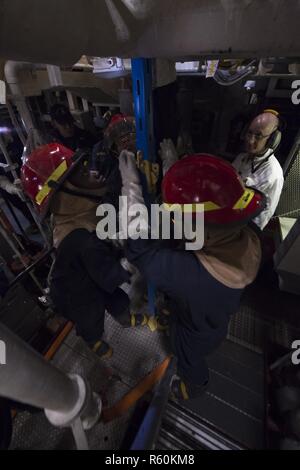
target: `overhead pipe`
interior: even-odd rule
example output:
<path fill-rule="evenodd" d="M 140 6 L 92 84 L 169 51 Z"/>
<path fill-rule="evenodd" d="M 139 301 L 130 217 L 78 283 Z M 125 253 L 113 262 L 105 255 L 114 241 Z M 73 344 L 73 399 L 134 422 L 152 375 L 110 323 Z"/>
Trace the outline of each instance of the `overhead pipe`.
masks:
<path fill-rule="evenodd" d="M 22 143 L 24 147 L 26 143 L 26 139 L 25 136 L 20 127 L 16 117 L 12 106 L 8 99 L 6 105 L 12 122 L 20 140 Z"/>
<path fill-rule="evenodd" d="M 25 128 L 27 135 L 31 129 L 34 128 L 34 124 L 30 110 L 22 93 L 20 85 L 20 80 L 19 75 L 21 71 L 26 70 L 33 70 L 33 64 L 26 62 L 19 62 L 10 60 L 5 63 L 4 70 L 5 77 L 6 81 L 9 86 L 12 95 L 12 99 L 16 106 Z"/>
<path fill-rule="evenodd" d="M 20 79 L 19 75 L 22 70 L 33 70 L 34 64 L 26 62 L 9 61 L 5 62 L 4 72 L 6 81 L 9 86 L 12 96 L 11 98 L 15 105 L 21 118 L 29 139 L 34 135 L 36 140 L 42 142 L 41 136 L 35 127 L 30 110 L 22 93 L 20 85 Z M 21 198 L 28 208 L 43 238 L 48 249 L 50 248 L 49 238 L 42 226 L 31 204 L 27 201 L 25 197 Z M 0 146 L 7 162 L 7 163 L 11 168 L 11 172 L 16 180 L 18 177 L 8 153 L 3 151 L 3 144 L 0 139 Z M 13 111 L 11 107 L 9 107 L 9 112 L 14 123 L 13 115 Z M 22 143 L 24 139 L 20 136 Z"/>

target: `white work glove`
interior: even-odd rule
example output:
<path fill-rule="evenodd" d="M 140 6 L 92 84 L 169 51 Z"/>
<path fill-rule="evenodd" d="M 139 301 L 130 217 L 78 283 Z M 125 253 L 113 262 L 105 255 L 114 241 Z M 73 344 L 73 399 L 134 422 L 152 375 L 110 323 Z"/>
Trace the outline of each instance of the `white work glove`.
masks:
<path fill-rule="evenodd" d="M 21 185 L 21 181 L 17 179 L 14 183 L 11 183 L 7 177 L 5 176 L 0 176 L 0 187 L 4 190 L 10 194 L 14 195 L 18 195 L 21 199 L 23 194 L 23 193 Z"/>
<path fill-rule="evenodd" d="M 174 163 L 178 160 L 178 156 L 177 151 L 172 140 L 170 139 L 165 139 L 161 142 L 160 147 L 160 152 L 159 152 L 162 162 L 163 172 L 164 176 Z"/>
<path fill-rule="evenodd" d="M 131 213 L 130 209 L 133 204 L 140 204 L 145 206 L 140 179 L 136 163 L 136 159 L 134 154 L 124 149 L 119 156 L 119 169 L 121 174 L 122 180 L 122 196 L 127 197 L 127 215 L 128 227 L 131 222 L 139 218 L 140 222 L 140 213 Z M 124 231 L 123 222 L 124 208 L 121 207 L 120 231 L 123 232 Z M 148 231 L 148 224 L 143 223 L 141 228 Z M 146 207 L 145 210 L 146 213 Z"/>
<path fill-rule="evenodd" d="M 144 298 L 147 291 L 147 284 L 144 278 L 136 267 L 130 263 L 126 258 L 121 258 L 120 263 L 125 270 L 131 274 L 130 284 L 130 288 L 124 286 L 123 290 L 126 292 L 129 297 L 130 301 L 130 308 L 132 312 L 137 312 L 141 309 L 145 302 Z"/>
<path fill-rule="evenodd" d="M 136 163 L 136 159 L 134 154 L 124 149 L 119 156 L 119 167 L 122 179 L 122 195 L 127 196 L 128 200 L 128 206 L 133 204 L 138 203 L 144 204 L 144 199 L 142 193 L 142 189 L 139 175 Z"/>

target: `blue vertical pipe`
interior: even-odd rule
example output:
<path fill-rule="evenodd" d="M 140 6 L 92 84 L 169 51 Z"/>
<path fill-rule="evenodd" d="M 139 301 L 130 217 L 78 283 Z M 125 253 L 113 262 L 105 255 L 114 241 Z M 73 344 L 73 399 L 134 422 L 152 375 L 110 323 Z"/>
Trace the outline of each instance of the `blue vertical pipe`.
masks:
<path fill-rule="evenodd" d="M 143 159 L 153 162 L 155 161 L 155 153 L 153 127 L 152 91 L 152 63 L 151 59 L 137 58 L 139 59 L 132 59 L 132 73 L 133 89 L 135 116 L 136 120 L 137 144 L 137 150 L 142 151 Z M 150 316 L 155 314 L 155 290 L 153 286 L 149 284 L 148 287 L 148 308 Z M 151 205 L 152 199 L 150 194 L 148 193 L 146 179 L 143 177 L 143 185 L 145 201 L 148 207 Z"/>

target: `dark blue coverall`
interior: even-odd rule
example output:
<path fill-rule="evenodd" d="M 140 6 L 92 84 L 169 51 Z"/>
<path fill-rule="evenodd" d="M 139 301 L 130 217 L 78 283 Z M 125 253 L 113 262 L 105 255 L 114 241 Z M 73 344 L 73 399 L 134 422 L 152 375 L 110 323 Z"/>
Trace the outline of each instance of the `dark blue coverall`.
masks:
<path fill-rule="evenodd" d="M 98 239 L 95 233 L 91 233 L 84 229 L 76 229 L 63 239 L 58 248 L 57 256 L 51 278 L 50 289 L 50 295 L 56 307 L 61 314 L 75 323 L 77 332 L 87 343 L 93 343 L 101 339 L 104 328 L 105 309 L 115 318 L 120 317 L 129 307 L 129 299 L 127 295 L 119 286 L 130 280 L 130 275 L 121 265 L 112 245 Z"/>
<path fill-rule="evenodd" d="M 148 282 L 152 283 L 157 288 L 169 296 L 172 302 L 170 333 L 172 349 L 178 360 L 178 376 L 196 385 L 202 385 L 208 378 L 208 370 L 205 357 L 218 347 L 218 346 L 226 337 L 230 315 L 237 311 L 243 290 L 229 288 L 218 281 L 209 273 L 191 251 L 177 250 L 162 247 L 154 241 L 138 239 L 128 241 L 126 255 L 129 261 L 137 266 Z"/>

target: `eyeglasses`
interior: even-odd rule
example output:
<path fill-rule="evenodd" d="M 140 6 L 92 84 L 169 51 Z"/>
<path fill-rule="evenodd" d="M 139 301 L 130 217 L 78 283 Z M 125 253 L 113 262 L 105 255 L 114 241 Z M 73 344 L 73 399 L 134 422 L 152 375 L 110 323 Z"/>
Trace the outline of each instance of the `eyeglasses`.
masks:
<path fill-rule="evenodd" d="M 253 132 L 249 130 L 246 132 L 246 136 L 249 138 L 253 137 L 256 141 L 260 141 L 264 139 L 269 138 L 274 132 L 274 131 L 271 133 L 267 135 L 259 134 Z"/>

